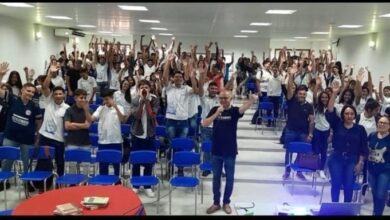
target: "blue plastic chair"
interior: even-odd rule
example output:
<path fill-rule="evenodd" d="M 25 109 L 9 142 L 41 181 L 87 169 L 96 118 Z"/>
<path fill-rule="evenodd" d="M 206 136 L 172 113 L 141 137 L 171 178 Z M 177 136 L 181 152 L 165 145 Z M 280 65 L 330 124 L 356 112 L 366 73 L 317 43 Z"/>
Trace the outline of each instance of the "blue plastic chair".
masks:
<path fill-rule="evenodd" d="M 199 173 L 207 171 L 212 172 L 212 165 L 211 161 L 203 161 L 203 154 L 206 153 L 211 153 L 212 146 L 212 142 L 210 141 L 204 141 L 201 146 L 201 154 L 202 162 L 199 167 L 200 171 Z M 203 204 L 203 189 L 204 185 L 200 174 L 199 176 L 199 177 L 201 181 L 201 204 Z"/>
<path fill-rule="evenodd" d="M 100 105 L 98 104 L 90 104 L 89 107 L 92 111 L 93 112 L 95 112 Z"/>
<path fill-rule="evenodd" d="M 2 145 L 4 137 L 4 133 L 2 132 L 0 132 L 0 145 Z"/>
<path fill-rule="evenodd" d="M 163 125 L 159 125 L 155 127 L 155 135 L 158 137 L 166 137 L 166 127 Z"/>
<path fill-rule="evenodd" d="M 200 155 L 199 153 L 184 151 L 180 151 L 182 152 L 177 152 L 174 154 L 172 162 L 175 167 L 191 167 L 192 172 L 192 176 L 174 176 L 170 179 L 169 190 L 169 214 L 171 214 L 172 206 L 172 192 L 171 187 L 182 187 L 191 188 L 195 189 L 195 214 L 196 216 L 197 206 L 197 188 L 199 184 L 199 180 L 196 176 L 197 171 L 197 167 L 200 163 Z"/>
<path fill-rule="evenodd" d="M 47 179 L 54 175 L 54 176 L 58 175 L 53 171 L 27 171 L 22 174 L 19 178 L 25 185 L 29 181 L 43 181 L 44 183 L 44 192 L 46 192 L 46 183 Z M 39 149 L 35 149 L 35 147 L 31 147 L 29 150 L 29 158 L 33 160 L 44 159 L 48 159 L 46 155 L 45 154 L 45 148 L 48 146 L 40 146 Z M 49 147 L 49 154 L 48 156 L 53 160 L 55 156 L 55 148 L 53 147 Z M 19 186 L 19 199 L 21 196 L 21 189 Z M 54 177 L 53 179 L 53 184 L 54 182 Z"/>
<path fill-rule="evenodd" d="M 290 166 L 292 173 L 292 195 L 294 191 L 294 182 L 295 172 L 300 172 L 311 173 L 312 175 L 312 187 L 314 187 L 314 196 L 316 196 L 316 176 L 315 174 L 316 170 L 309 169 L 300 167 L 299 165 L 294 162 L 289 161 L 289 164 L 286 166 Z M 287 152 L 291 154 L 296 153 L 298 154 L 303 153 L 311 153 L 312 151 L 312 146 L 310 143 L 302 142 L 290 142 L 287 146 Z M 284 180 L 283 183 L 284 185 Z"/>
<path fill-rule="evenodd" d="M 96 99 L 95 104 L 100 105 L 104 104 L 103 103 L 103 99 L 99 96 L 96 96 Z"/>
<path fill-rule="evenodd" d="M 257 130 L 258 124 L 258 120 L 261 119 L 262 121 L 262 126 L 260 127 L 263 135 L 264 132 L 264 130 L 263 128 L 265 125 L 269 120 L 272 122 L 276 122 L 276 118 L 275 118 L 273 113 L 274 107 L 273 103 L 269 102 L 259 102 L 258 108 L 259 112 L 259 114 L 257 118 L 256 117 L 255 130 Z M 268 117 L 267 113 L 269 110 L 271 113 Z M 276 134 L 276 126 L 272 126 L 274 127 L 274 131 Z"/>
<path fill-rule="evenodd" d="M 165 127 L 166 123 L 166 119 L 164 115 L 157 115 L 156 118 L 158 125 L 164 125 Z"/>
<path fill-rule="evenodd" d="M 96 123 L 92 123 L 89 128 L 89 133 L 92 134 L 96 134 L 97 136 L 98 132 L 98 123 L 94 122 Z"/>
<path fill-rule="evenodd" d="M 77 166 L 78 169 L 76 174 L 66 173 L 62 176 L 59 177 L 56 181 L 57 184 L 62 185 L 80 185 L 88 180 L 89 172 L 89 165 L 87 168 L 87 175 L 81 174 L 80 173 L 79 168 L 79 164 L 82 163 L 87 163 L 89 164 L 91 160 L 91 154 L 90 150 L 86 149 L 72 149 L 68 150 L 65 150 L 64 157 L 65 162 L 68 166 L 69 170 L 70 162 L 74 162 L 78 163 Z"/>
<path fill-rule="evenodd" d="M 5 159 L 12 160 L 20 160 L 20 148 L 11 146 L 1 146 L 0 149 L 0 162 Z M 5 171 L 0 171 L 0 184 L 1 182 L 3 184 L 4 198 L 5 203 L 4 201 L 5 211 L 7 208 L 7 193 L 6 184 L 11 178 L 16 177 L 17 173 L 17 169 L 15 174 L 15 172 Z"/>
<path fill-rule="evenodd" d="M 9 209 L 11 210 L 6 210 L 0 211 L 0 216 L 11 216 L 13 211 L 13 209 Z"/>
<path fill-rule="evenodd" d="M 130 124 L 121 124 L 121 131 L 122 135 L 127 136 L 125 137 L 129 136 L 130 132 L 131 126 Z"/>
<path fill-rule="evenodd" d="M 96 154 L 96 162 L 99 163 L 117 163 L 121 168 L 122 156 L 122 152 L 117 150 L 98 150 Z M 113 185 L 122 180 L 121 179 L 120 177 L 116 175 L 100 175 L 100 174 L 90 178 L 87 182 L 88 184 L 93 185 Z"/>
<path fill-rule="evenodd" d="M 158 186 L 157 197 L 157 215 L 159 212 L 160 188 L 160 183 L 159 179 L 155 174 L 155 167 L 153 166 L 152 176 L 131 176 L 130 180 L 130 184 L 133 186 L 151 186 L 155 187 L 156 185 Z M 155 165 L 157 162 L 157 158 L 156 151 L 152 151 L 143 150 L 139 151 L 134 151 L 130 153 L 129 160 L 130 165 L 139 164 L 150 164 Z"/>
<path fill-rule="evenodd" d="M 173 158 L 173 156 L 174 152 L 181 151 L 192 151 L 194 147 L 194 141 L 190 138 L 175 138 L 171 140 L 171 158 Z M 167 165 L 171 163 L 169 160 Z M 167 167 L 169 167 L 168 165 Z M 168 171 L 167 173 L 169 173 Z"/>
<path fill-rule="evenodd" d="M 247 82 L 247 89 L 248 93 L 250 90 L 252 93 L 256 93 L 257 92 L 257 88 L 256 83 L 249 82 L 248 84 Z"/>

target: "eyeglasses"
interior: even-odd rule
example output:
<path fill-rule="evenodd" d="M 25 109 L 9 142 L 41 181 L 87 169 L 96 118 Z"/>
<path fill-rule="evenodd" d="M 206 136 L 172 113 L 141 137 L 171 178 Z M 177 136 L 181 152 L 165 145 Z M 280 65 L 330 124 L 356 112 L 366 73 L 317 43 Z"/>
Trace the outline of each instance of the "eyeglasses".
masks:
<path fill-rule="evenodd" d="M 229 97 L 219 97 L 219 99 L 225 100 L 229 99 Z"/>
<path fill-rule="evenodd" d="M 378 124 L 388 125 L 390 123 L 386 122 L 379 121 Z"/>

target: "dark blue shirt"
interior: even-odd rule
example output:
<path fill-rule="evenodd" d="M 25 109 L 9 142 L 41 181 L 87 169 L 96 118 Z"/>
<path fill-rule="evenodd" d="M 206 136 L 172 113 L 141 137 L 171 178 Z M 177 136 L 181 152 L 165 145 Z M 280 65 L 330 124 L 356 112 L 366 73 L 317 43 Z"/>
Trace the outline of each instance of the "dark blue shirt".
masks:
<path fill-rule="evenodd" d="M 314 115 L 314 110 L 312 105 L 306 101 L 303 103 L 298 102 L 297 98 L 294 97 L 289 100 L 287 100 L 287 104 L 288 108 L 287 109 L 287 113 L 288 117 L 286 125 L 288 129 L 295 131 L 304 133 L 308 133 L 309 131 L 309 115 Z"/>
<path fill-rule="evenodd" d="M 390 135 L 388 135 L 380 140 L 377 136 L 377 132 L 372 132 L 368 137 L 369 156 L 368 157 L 368 166 L 369 172 L 374 173 L 389 172 L 390 170 Z"/>
<path fill-rule="evenodd" d="M 238 153 L 237 146 L 237 126 L 239 118 L 243 117 L 244 114 L 239 114 L 239 107 L 232 107 L 226 110 L 225 110 L 214 120 L 213 124 L 212 147 L 212 155 L 221 156 L 231 156 L 235 157 Z M 213 115 L 217 111 L 218 107 L 217 105 L 216 107 L 212 108 L 209 113 L 207 118 Z"/>
<path fill-rule="evenodd" d="M 333 112 L 326 112 L 325 115 L 330 125 L 333 130 L 333 136 L 332 145 L 335 151 L 339 153 L 346 153 L 349 155 L 353 155 L 362 156 L 366 157 L 368 155 L 367 138 L 367 134 L 363 126 L 354 123 L 352 128 L 346 128 L 343 121 L 338 117 L 336 113 L 336 109 L 334 109 Z"/>
<path fill-rule="evenodd" d="M 21 98 L 17 96 L 11 95 L 9 98 L 9 108 L 7 116 L 7 125 L 5 129 L 5 135 L 4 133 L 5 138 L 6 138 L 19 143 L 29 145 L 34 145 L 34 140 L 36 128 L 36 120 L 41 120 L 42 118 L 41 110 L 35 105 L 33 101 L 30 100 L 26 105 L 22 102 Z"/>

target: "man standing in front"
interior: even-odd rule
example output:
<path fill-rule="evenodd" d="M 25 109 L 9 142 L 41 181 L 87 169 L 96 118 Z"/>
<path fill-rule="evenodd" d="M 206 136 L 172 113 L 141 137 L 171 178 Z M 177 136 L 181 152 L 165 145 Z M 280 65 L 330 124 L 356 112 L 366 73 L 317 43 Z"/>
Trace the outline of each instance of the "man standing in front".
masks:
<path fill-rule="evenodd" d="M 238 153 L 237 148 L 237 126 L 239 118 L 243 117 L 245 111 L 249 109 L 253 103 L 257 100 L 257 95 L 251 95 L 249 100 L 240 107 L 232 106 L 231 104 L 232 98 L 232 94 L 230 91 L 222 90 L 219 95 L 220 105 L 212 108 L 207 117 L 202 123 L 202 127 L 207 127 L 213 123 L 212 148 L 213 185 L 214 202 L 212 206 L 207 209 L 207 214 L 212 214 L 221 208 L 220 203 L 221 192 L 220 192 L 222 169 L 223 165 L 226 173 L 226 181 L 223 200 L 223 209 L 227 214 L 231 214 L 232 210 L 230 206 L 230 199 L 233 189 L 235 165 L 235 160 Z"/>

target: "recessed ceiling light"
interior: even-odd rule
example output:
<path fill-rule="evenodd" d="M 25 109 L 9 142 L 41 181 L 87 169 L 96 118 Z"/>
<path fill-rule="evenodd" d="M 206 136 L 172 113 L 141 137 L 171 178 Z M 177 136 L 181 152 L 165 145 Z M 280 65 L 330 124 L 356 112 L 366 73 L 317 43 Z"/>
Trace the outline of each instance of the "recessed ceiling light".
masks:
<path fill-rule="evenodd" d="M 328 32 L 313 32 L 310 34 L 321 35 L 326 35 L 330 33 Z"/>
<path fill-rule="evenodd" d="M 10 7 L 33 7 L 35 6 L 25 3 L 0 3 L 2 5 L 4 5 Z"/>
<path fill-rule="evenodd" d="M 135 6 L 123 5 L 119 5 L 117 6 L 123 10 L 138 11 L 148 11 L 148 9 L 144 6 Z"/>
<path fill-rule="evenodd" d="M 269 10 L 265 13 L 268 14 L 292 14 L 296 12 L 296 10 Z"/>
<path fill-rule="evenodd" d="M 150 23 L 160 23 L 160 21 L 158 20 L 151 20 L 139 19 L 139 22 Z"/>
<path fill-rule="evenodd" d="M 110 31 L 99 31 L 99 33 L 106 34 L 112 34 L 114 32 Z"/>
<path fill-rule="evenodd" d="M 87 28 L 94 28 L 97 26 L 91 25 L 77 25 L 78 27 Z"/>
<path fill-rule="evenodd" d="M 164 31 L 169 30 L 167 28 L 153 27 L 149 28 L 152 30 L 159 30 Z"/>
<path fill-rule="evenodd" d="M 297 40 L 294 39 L 284 39 L 283 41 L 293 42 Z"/>
<path fill-rule="evenodd" d="M 252 26 L 270 26 L 271 24 L 272 23 L 260 22 L 253 22 L 249 24 Z"/>
<path fill-rule="evenodd" d="M 390 17 L 390 13 L 386 14 L 385 14 L 378 16 L 381 17 Z"/>
<path fill-rule="evenodd" d="M 170 33 L 159 33 L 159 35 L 166 36 L 172 36 L 172 34 Z"/>
<path fill-rule="evenodd" d="M 64 20 L 72 20 L 72 18 L 65 16 L 45 16 L 45 17 L 53 19 Z"/>
<path fill-rule="evenodd" d="M 255 30 L 241 30 L 241 33 L 256 33 L 259 31 Z"/>
<path fill-rule="evenodd" d="M 232 37 L 239 38 L 247 38 L 249 36 L 243 35 L 235 35 Z"/>
<path fill-rule="evenodd" d="M 341 25 L 337 27 L 341 28 L 359 28 L 363 26 L 361 25 Z"/>
<path fill-rule="evenodd" d="M 303 36 L 300 36 L 296 37 L 293 38 L 297 39 L 307 39 L 308 37 Z"/>

